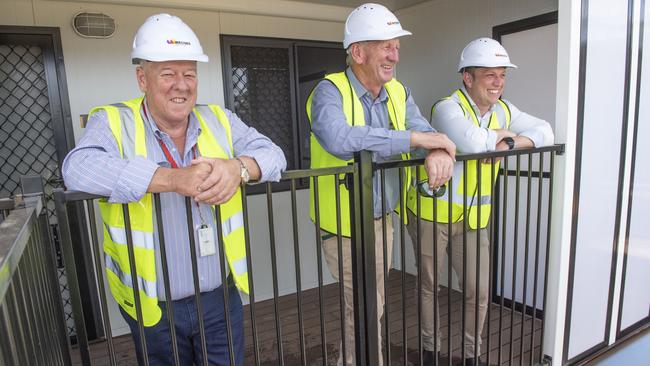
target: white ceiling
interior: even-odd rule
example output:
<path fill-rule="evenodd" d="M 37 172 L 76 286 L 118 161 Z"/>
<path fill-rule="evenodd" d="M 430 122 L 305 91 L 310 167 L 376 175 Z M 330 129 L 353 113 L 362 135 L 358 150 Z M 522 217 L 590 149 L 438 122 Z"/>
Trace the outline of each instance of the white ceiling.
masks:
<path fill-rule="evenodd" d="M 394 11 L 398 10 L 428 1 L 430 0 L 365 0 L 367 1 L 359 0 L 294 0 L 292 1 L 314 3 L 339 6 L 352 7 L 356 7 L 360 5 L 368 2 L 372 2 L 381 4 Z"/>
<path fill-rule="evenodd" d="M 362 4 L 370 1 L 382 4 L 393 11 L 402 9 L 431 0 L 297 0 L 66 0 L 71 2 L 114 4 L 163 8 L 172 8 L 221 11 L 245 14 L 278 16 L 292 18 L 308 19 L 329 21 L 344 22 L 352 9 Z M 60 1 L 58 0 L 41 0 L 45 1 Z"/>

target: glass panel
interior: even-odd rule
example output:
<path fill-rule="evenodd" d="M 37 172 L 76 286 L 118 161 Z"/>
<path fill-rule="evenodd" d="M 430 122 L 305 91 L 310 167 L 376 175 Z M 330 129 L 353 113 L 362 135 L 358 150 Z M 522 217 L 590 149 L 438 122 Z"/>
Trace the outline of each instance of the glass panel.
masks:
<path fill-rule="evenodd" d="M 632 208 L 630 222 L 630 229 L 627 256 L 627 264 L 625 276 L 624 291 L 621 325 L 622 330 L 648 316 L 648 310 L 650 306 L 650 290 L 647 283 L 650 278 L 650 226 L 646 223 L 650 215 L 650 165 L 643 163 L 644 158 L 650 156 L 650 147 L 646 142 L 650 137 L 650 126 L 647 122 L 650 117 L 650 57 L 646 56 L 642 59 L 641 72 L 641 88 L 639 100 L 639 110 L 636 152 L 634 157 L 635 171 L 633 185 Z M 650 49 L 650 27 L 645 26 L 643 38 L 644 49 Z M 650 7 L 646 3 L 645 19 L 650 19 Z"/>
<path fill-rule="evenodd" d="M 612 249 L 615 225 L 619 175 L 625 68 L 627 17 L 627 1 L 613 2 L 598 0 L 588 1 L 588 31 L 584 111 L 582 131 L 582 149 L 580 179 L 580 193 L 576 242 L 573 296 L 569 300 L 572 305 L 568 353 L 570 359 L 605 340 L 612 259 Z"/>

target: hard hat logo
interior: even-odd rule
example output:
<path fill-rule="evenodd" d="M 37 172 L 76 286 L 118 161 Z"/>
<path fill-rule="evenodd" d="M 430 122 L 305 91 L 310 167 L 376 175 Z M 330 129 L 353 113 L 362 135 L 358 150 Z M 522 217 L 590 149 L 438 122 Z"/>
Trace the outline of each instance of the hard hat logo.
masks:
<path fill-rule="evenodd" d="M 172 44 L 187 45 L 191 45 L 191 42 L 184 41 L 180 41 L 172 39 L 168 40 L 167 39 L 167 44 Z"/>
<path fill-rule="evenodd" d="M 388 40 L 412 34 L 412 33 L 402 28 L 401 24 L 397 18 L 392 12 L 382 5 L 370 3 L 366 3 L 358 7 L 349 14 L 345 24 L 343 45 L 345 50 L 353 43 L 364 41 L 373 41 Z"/>
<path fill-rule="evenodd" d="M 140 60 L 144 60 L 156 62 L 171 61 L 189 61 L 208 62 L 208 57 L 204 53 L 198 38 L 191 28 L 178 17 L 167 14 L 158 14 L 149 17 L 138 30 L 134 39 L 133 48 L 131 55 L 132 61 L 135 65 Z"/>
<path fill-rule="evenodd" d="M 458 68 L 458 72 L 460 72 L 467 67 L 497 67 L 516 68 L 517 66 L 511 63 L 508 53 L 500 43 L 493 39 L 484 37 L 482 38 L 476 39 L 467 44 L 461 53 Z"/>

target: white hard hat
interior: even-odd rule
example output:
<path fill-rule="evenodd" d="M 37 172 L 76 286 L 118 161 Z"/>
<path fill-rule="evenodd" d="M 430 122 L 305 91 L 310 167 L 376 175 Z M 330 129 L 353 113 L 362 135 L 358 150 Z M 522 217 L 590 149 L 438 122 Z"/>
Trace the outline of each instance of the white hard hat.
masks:
<path fill-rule="evenodd" d="M 382 5 L 369 3 L 360 6 L 351 12 L 346 21 L 345 25 L 343 46 L 345 50 L 352 44 L 356 42 L 363 41 L 388 40 L 407 35 L 411 35 L 412 33 L 403 29 L 398 19 L 392 12 Z"/>
<path fill-rule="evenodd" d="M 165 61 L 187 60 L 191 61 L 208 62 L 208 56 L 203 53 L 203 50 L 197 37 L 190 27 L 186 24 L 178 17 L 163 13 L 151 16 L 144 22 L 135 35 L 131 57 L 134 64 L 138 63 L 138 60 L 145 60 L 158 62 Z"/>
<path fill-rule="evenodd" d="M 503 46 L 498 42 L 490 38 L 477 38 L 466 45 L 461 54 L 457 72 L 461 72 L 466 67 L 504 67 L 517 68 L 517 66 L 511 63 L 507 52 Z"/>

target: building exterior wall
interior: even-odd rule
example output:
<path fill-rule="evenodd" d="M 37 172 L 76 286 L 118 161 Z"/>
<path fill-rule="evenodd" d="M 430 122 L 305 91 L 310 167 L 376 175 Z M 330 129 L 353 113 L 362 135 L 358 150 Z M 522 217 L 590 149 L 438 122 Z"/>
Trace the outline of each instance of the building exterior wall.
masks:
<path fill-rule="evenodd" d="M 400 61 L 397 71 L 400 80 L 410 87 L 419 106 L 426 115 L 435 101 L 449 94 L 451 90 L 458 87 L 460 78 L 457 72 L 458 58 L 464 46 L 473 39 L 480 37 L 491 37 L 494 26 L 558 10 L 557 0 L 527 0 L 523 1 L 509 0 L 437 0 L 420 4 L 397 12 L 400 21 L 405 28 L 413 32 L 413 36 L 403 38 L 401 42 Z"/>

